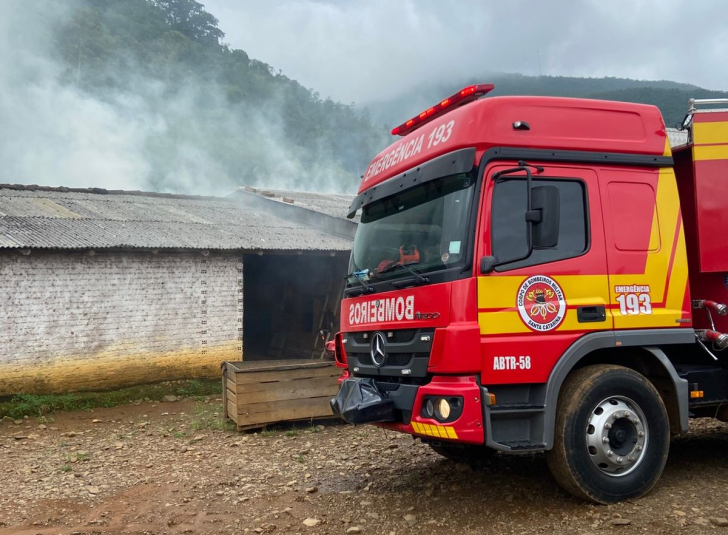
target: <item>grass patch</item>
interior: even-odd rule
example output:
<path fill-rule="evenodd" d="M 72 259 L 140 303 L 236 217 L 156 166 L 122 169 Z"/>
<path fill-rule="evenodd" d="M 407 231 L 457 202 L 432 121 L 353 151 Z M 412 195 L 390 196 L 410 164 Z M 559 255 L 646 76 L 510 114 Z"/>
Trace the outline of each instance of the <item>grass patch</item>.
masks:
<path fill-rule="evenodd" d="M 84 392 L 63 394 L 43 395 L 20 394 L 5 402 L 0 402 L 0 418 L 8 416 L 14 419 L 21 419 L 25 416 L 41 418 L 41 423 L 53 421 L 48 415 L 61 411 L 75 411 L 122 405 L 141 400 L 158 401 L 167 395 L 174 395 L 180 397 L 200 397 L 212 395 L 221 395 L 221 384 L 219 380 L 186 380 L 188 381 L 169 382 L 150 385 L 140 385 L 112 391 L 98 392 Z"/>
<path fill-rule="evenodd" d="M 220 381 L 216 379 L 212 380 L 195 380 L 182 381 L 175 384 L 176 386 L 172 394 L 175 395 L 185 397 L 202 397 L 212 395 L 221 395 L 222 393 Z"/>
<path fill-rule="evenodd" d="M 210 430 L 233 431 L 236 429 L 235 424 L 231 421 L 224 418 L 220 408 L 215 405 L 210 405 L 202 403 L 196 403 L 194 410 L 194 414 L 190 423 L 189 427 L 194 430 Z"/>
<path fill-rule="evenodd" d="M 64 473 L 70 472 L 72 469 L 72 468 L 69 464 L 65 464 L 61 466 L 59 470 Z"/>

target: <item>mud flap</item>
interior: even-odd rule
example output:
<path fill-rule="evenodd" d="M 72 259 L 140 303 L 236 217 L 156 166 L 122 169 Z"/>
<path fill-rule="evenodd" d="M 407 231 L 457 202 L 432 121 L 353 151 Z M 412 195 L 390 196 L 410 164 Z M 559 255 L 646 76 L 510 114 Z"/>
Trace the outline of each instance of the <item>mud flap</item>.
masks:
<path fill-rule="evenodd" d="M 359 424 L 381 422 L 390 422 L 395 420 L 394 402 L 388 399 L 382 394 L 374 380 L 369 378 L 349 378 L 342 382 L 341 387 L 336 397 L 331 400 L 331 407 L 334 414 L 350 424 Z"/>

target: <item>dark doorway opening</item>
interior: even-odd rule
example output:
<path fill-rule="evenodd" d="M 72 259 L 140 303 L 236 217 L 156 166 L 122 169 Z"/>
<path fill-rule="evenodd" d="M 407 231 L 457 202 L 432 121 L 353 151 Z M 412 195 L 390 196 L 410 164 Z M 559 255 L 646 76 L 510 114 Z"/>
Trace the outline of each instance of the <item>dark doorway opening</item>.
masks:
<path fill-rule="evenodd" d="M 335 333 L 339 326 L 339 309 L 342 290 L 348 264 L 348 255 L 339 252 L 334 255 L 320 254 L 245 254 L 243 264 L 244 277 L 243 338 L 243 361 L 319 358 L 323 353 L 323 344 L 320 334 L 321 329 Z"/>

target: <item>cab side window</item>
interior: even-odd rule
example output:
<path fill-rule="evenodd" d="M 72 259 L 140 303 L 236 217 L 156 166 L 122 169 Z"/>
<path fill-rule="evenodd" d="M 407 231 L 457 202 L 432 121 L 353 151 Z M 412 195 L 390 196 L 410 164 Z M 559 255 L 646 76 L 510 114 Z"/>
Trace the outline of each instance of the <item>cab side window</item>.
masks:
<path fill-rule="evenodd" d="M 549 185 L 559 188 L 560 216 L 558 244 L 554 247 L 543 249 L 534 249 L 529 257 L 523 260 L 498 266 L 495 271 L 504 271 L 576 257 L 586 252 L 589 245 L 586 197 L 585 184 L 581 181 L 575 180 L 533 179 L 533 186 Z M 491 217 L 492 254 L 501 262 L 511 258 L 520 258 L 528 252 L 526 213 L 526 181 L 519 179 L 509 179 L 497 183 L 494 190 Z"/>

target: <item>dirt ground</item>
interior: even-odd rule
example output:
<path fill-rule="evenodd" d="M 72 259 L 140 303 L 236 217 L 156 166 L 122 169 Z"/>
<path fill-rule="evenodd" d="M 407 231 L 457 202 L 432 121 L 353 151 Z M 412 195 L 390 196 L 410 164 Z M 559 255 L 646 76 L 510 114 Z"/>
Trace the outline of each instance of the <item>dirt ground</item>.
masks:
<path fill-rule="evenodd" d="M 83 412 L 58 414 L 46 422 L 31 419 L 0 424 L 0 535 L 81 534 L 361 533 L 365 534 L 448 533 L 468 534 L 713 533 L 728 529 L 728 479 L 728 425 L 710 421 L 699 421 L 689 436 L 673 441 L 668 465 L 656 489 L 644 499 L 607 507 L 580 502 L 560 490 L 549 476 L 543 454 L 497 455 L 477 470 L 445 460 L 411 437 L 367 426 L 357 428 L 342 425 L 306 426 L 274 432 L 241 434 L 221 429 L 212 412 L 219 410 L 220 401 L 213 398 L 207 402 L 183 401 L 141 404 Z"/>

